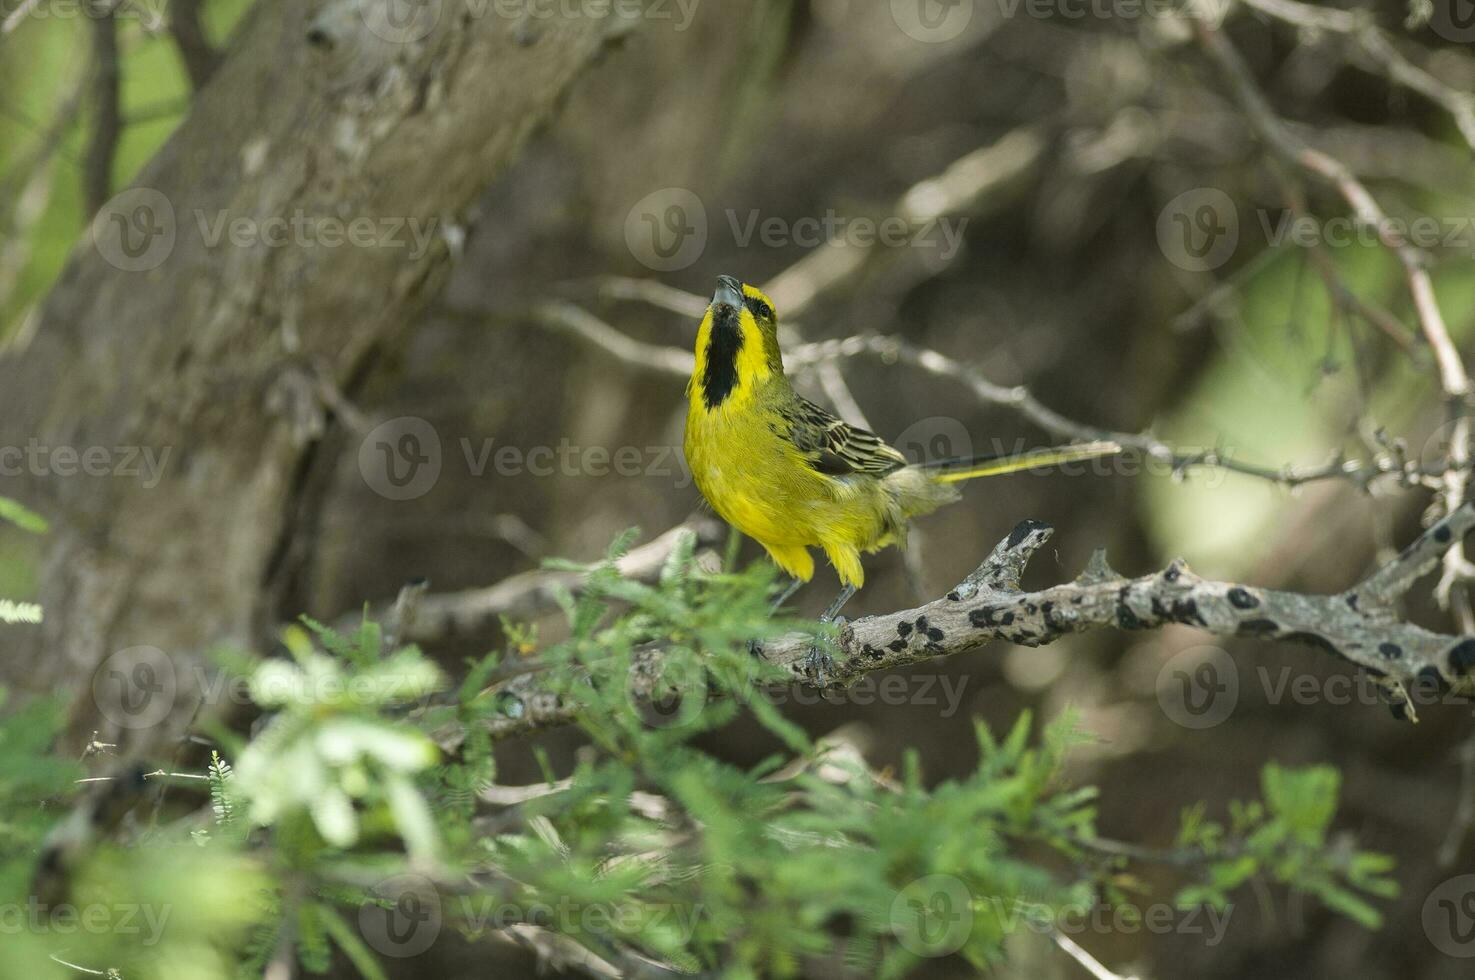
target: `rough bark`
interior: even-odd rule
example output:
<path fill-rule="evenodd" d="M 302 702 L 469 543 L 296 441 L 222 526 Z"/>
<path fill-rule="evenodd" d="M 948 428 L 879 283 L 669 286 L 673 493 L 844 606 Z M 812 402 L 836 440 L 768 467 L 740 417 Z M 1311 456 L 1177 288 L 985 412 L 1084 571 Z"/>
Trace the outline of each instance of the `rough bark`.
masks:
<path fill-rule="evenodd" d="M 1434 570 L 1446 552 L 1475 528 L 1475 505 L 1466 504 L 1426 531 L 1393 560 L 1350 589 L 1335 595 L 1315 595 L 1202 579 L 1178 559 L 1161 572 L 1128 579 L 1111 570 L 1101 552 L 1075 581 L 1027 593 L 1019 584 L 1028 561 L 1050 538 L 1054 529 L 1039 521 L 1023 520 L 955 590 L 920 607 L 857 619 L 842 628 L 834 664 L 824 683 L 831 687 L 845 687 L 868 673 L 966 652 L 1000 639 L 1028 647 L 1042 646 L 1069 634 L 1096 629 L 1148 630 L 1176 624 L 1196 627 L 1216 637 L 1298 641 L 1349 661 L 1375 678 L 1396 716 L 1416 720 L 1410 688 L 1419 688 L 1423 700 L 1451 691 L 1468 692 L 1475 669 L 1475 637 L 1439 634 L 1399 618 L 1397 605 L 1414 581 Z M 576 711 L 535 673 L 526 673 L 495 685 L 508 710 L 488 725 L 494 738 L 507 738 L 572 722 Z M 804 634 L 790 634 L 761 649 L 764 659 L 793 673 L 796 681 L 809 682 L 808 657 L 812 641 Z M 631 690 L 642 691 L 641 679 L 662 677 L 660 647 L 642 653 Z M 450 729 L 439 736 L 446 747 L 458 745 L 463 733 Z M 658 686 L 650 689 L 653 697 L 670 693 Z"/>
<path fill-rule="evenodd" d="M 164 464 L 156 487 L 137 477 L 65 475 L 52 457 L 10 491 L 54 519 L 38 590 L 47 621 L 0 660 L 0 682 L 22 690 L 70 692 L 76 733 L 99 727 L 87 680 L 110 653 L 141 644 L 184 657 L 217 643 L 255 644 L 280 616 L 272 606 L 297 560 L 292 529 L 310 517 L 315 449 L 336 421 L 321 392 L 352 392 L 379 352 L 396 340 L 434 290 L 462 233 L 463 210 L 514 160 L 530 133 L 553 112 L 572 84 L 632 22 L 614 16 L 514 21 L 487 7 L 478 19 L 452 3 L 417 6 L 406 29 L 387 17 L 407 11 L 393 0 L 313 8 L 299 0 L 262 0 L 241 29 L 231 51 L 170 141 L 93 225 L 100 237 L 82 241 L 30 329 L 0 360 L 0 445 L 126 452 L 147 448 Z M 131 220 L 141 202 L 154 235 L 136 263 L 108 243 L 110 207 Z M 313 239 L 315 220 L 371 220 L 380 242 L 372 247 Z M 228 222 L 285 219 L 273 240 L 232 244 Z M 412 227 L 434 231 L 422 255 L 413 246 Z M 210 241 L 224 219 L 225 237 Z"/>

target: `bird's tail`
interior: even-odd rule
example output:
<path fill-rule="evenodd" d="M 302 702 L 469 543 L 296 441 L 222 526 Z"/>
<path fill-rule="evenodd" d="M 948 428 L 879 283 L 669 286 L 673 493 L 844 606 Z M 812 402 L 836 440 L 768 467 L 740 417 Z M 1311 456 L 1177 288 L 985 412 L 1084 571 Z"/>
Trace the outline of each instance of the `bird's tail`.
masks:
<path fill-rule="evenodd" d="M 1119 444 L 1108 440 L 1074 445 L 1037 448 L 1014 453 L 952 458 L 921 463 L 920 469 L 938 483 L 953 483 L 980 477 L 991 476 L 1115 455 L 1123 450 Z"/>

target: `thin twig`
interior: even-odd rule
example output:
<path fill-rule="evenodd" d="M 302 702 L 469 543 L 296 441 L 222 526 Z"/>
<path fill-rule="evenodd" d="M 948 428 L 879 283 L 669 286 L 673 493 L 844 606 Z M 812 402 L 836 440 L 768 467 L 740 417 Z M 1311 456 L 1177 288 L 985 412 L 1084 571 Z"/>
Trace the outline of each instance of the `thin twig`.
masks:
<path fill-rule="evenodd" d="M 120 103 L 121 75 L 116 21 L 113 7 L 104 0 L 88 0 L 100 6 L 93 14 L 91 22 L 93 73 L 93 124 L 86 155 L 84 173 L 84 198 L 88 220 L 97 213 L 111 197 L 112 169 L 122 128 Z"/>
<path fill-rule="evenodd" d="M 1222 33 L 1200 19 L 1193 24 L 1201 45 L 1220 69 L 1252 125 L 1271 150 L 1289 162 L 1330 183 L 1345 200 L 1359 221 L 1373 230 L 1402 266 L 1421 330 L 1436 359 L 1439 383 L 1450 415 L 1447 460 L 1441 491 L 1445 513 L 1452 512 L 1466 501 L 1472 455 L 1472 432 L 1466 400 L 1471 391 L 1469 376 L 1451 338 L 1436 299 L 1426 256 L 1398 233 L 1374 197 L 1343 163 L 1302 141 L 1274 112 L 1237 51 Z M 1447 550 L 1444 570 L 1435 592 L 1442 606 L 1449 607 L 1456 586 L 1470 579 L 1471 567 L 1461 546 Z"/>
<path fill-rule="evenodd" d="M 1466 739 L 1460 746 L 1458 752 L 1461 774 L 1456 799 L 1456 808 L 1449 828 L 1437 854 L 1438 865 L 1443 868 L 1453 867 L 1472 825 L 1475 825 L 1475 735 Z"/>
<path fill-rule="evenodd" d="M 1237 460 L 1215 449 L 1188 452 L 1146 433 L 1120 432 L 1076 421 L 1046 406 L 1023 385 L 1007 386 L 992 382 L 977 368 L 895 336 L 866 335 L 801 344 L 785 353 L 785 364 L 802 370 L 838 358 L 868 355 L 890 363 L 900 363 L 964 384 L 981 402 L 1009 409 L 1057 438 L 1087 441 L 1110 440 L 1137 451 L 1177 472 L 1198 468 L 1221 469 L 1291 487 L 1329 479 L 1348 479 L 1362 486 L 1379 477 L 1392 476 L 1407 485 L 1419 485 L 1444 474 L 1444 467 L 1418 465 L 1386 452 L 1364 461 L 1348 460 L 1338 455 L 1323 464 L 1271 467 Z M 694 359 L 681 348 L 635 341 L 576 305 L 561 300 L 542 304 L 533 315 L 542 322 L 575 335 L 633 366 L 681 378 L 689 377 Z M 453 315 L 481 319 L 491 314 L 470 311 L 453 311 Z M 688 294 L 667 290 L 662 299 Z"/>
<path fill-rule="evenodd" d="M 1057 929 L 1050 932 L 1051 938 L 1060 949 L 1070 956 L 1097 980 L 1138 980 L 1135 976 L 1117 974 L 1107 968 L 1082 947 Z"/>
<path fill-rule="evenodd" d="M 1475 151 L 1475 96 L 1449 86 L 1406 58 L 1394 45 L 1388 34 L 1374 23 L 1369 11 L 1340 9 L 1314 6 L 1292 0 L 1242 0 L 1246 5 L 1266 15 L 1302 29 L 1341 35 L 1350 38 L 1388 79 L 1423 96 L 1449 113 L 1467 144 Z"/>

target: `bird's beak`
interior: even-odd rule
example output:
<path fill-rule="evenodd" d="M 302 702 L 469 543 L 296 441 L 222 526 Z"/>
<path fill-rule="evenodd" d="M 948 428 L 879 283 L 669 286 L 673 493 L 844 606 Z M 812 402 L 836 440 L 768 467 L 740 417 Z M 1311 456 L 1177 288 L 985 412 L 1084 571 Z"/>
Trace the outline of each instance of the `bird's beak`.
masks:
<path fill-rule="evenodd" d="M 719 311 L 724 307 L 734 310 L 740 309 L 744 304 L 744 296 L 740 282 L 733 277 L 724 275 L 718 277 L 718 284 L 712 299 L 712 306 L 715 311 Z"/>

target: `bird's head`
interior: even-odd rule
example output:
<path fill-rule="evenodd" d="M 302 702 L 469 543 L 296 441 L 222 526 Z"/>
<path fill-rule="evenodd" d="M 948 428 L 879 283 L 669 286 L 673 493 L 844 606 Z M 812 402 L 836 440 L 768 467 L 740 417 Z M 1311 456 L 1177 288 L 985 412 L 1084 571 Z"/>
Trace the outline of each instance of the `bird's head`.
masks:
<path fill-rule="evenodd" d="M 699 330 L 697 344 L 697 370 L 692 381 L 699 387 L 709 407 L 714 407 L 739 389 L 750 389 L 755 384 L 775 375 L 782 379 L 783 370 L 777 335 L 777 315 L 772 302 L 761 290 L 734 277 L 718 276 L 716 288 Z"/>
<path fill-rule="evenodd" d="M 723 275 L 718 277 L 716 289 L 708 309 L 708 315 L 712 317 L 714 325 L 737 327 L 745 331 L 754 330 L 765 336 L 777 337 L 777 314 L 770 298 L 755 286 L 744 283 L 731 276 Z"/>

